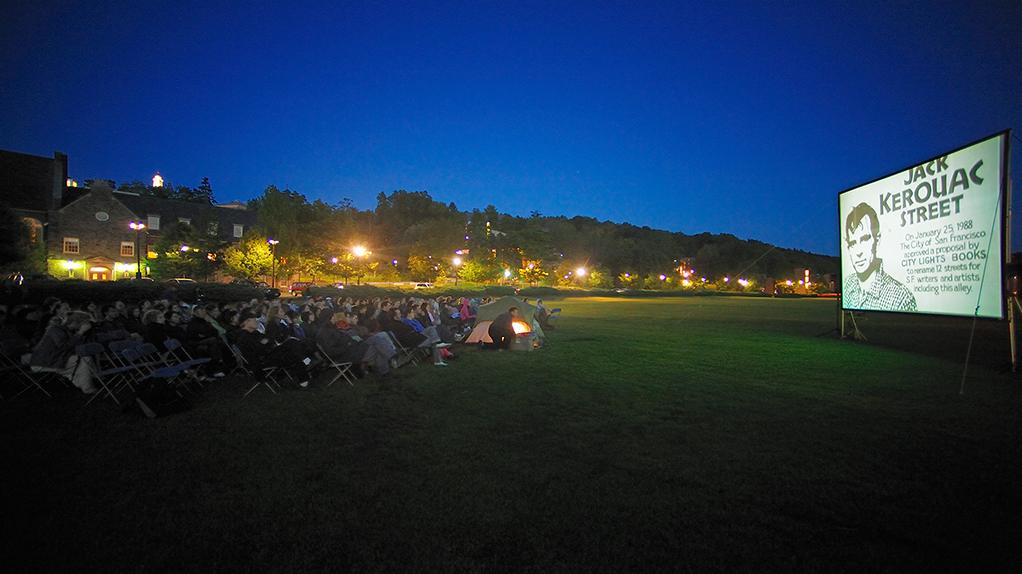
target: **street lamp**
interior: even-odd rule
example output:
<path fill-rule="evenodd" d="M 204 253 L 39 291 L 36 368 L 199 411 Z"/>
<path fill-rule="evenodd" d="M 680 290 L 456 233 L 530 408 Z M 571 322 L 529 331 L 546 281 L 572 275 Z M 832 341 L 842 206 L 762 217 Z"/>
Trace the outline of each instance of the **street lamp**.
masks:
<path fill-rule="evenodd" d="M 129 227 L 136 232 L 136 262 L 137 266 L 136 275 L 136 280 L 141 280 L 142 276 L 140 262 L 141 249 L 140 248 L 140 233 L 146 228 L 145 224 L 139 221 L 133 221 L 129 223 Z"/>
<path fill-rule="evenodd" d="M 267 243 L 271 245 L 271 275 L 271 287 L 274 288 L 276 287 L 276 276 L 275 272 L 276 258 L 275 254 L 276 250 L 276 246 L 280 241 L 270 238 Z"/>
<path fill-rule="evenodd" d="M 352 254 L 356 257 L 362 259 L 370 253 L 367 248 L 361 245 L 357 245 L 351 248 Z M 360 286 L 360 281 L 362 274 L 364 264 L 364 260 L 359 266 L 358 270 L 359 272 L 356 276 L 356 284 Z"/>
<path fill-rule="evenodd" d="M 455 257 L 451 260 L 455 268 L 455 284 L 457 287 L 459 276 L 459 268 L 462 263 L 462 259 L 459 257 Z"/>

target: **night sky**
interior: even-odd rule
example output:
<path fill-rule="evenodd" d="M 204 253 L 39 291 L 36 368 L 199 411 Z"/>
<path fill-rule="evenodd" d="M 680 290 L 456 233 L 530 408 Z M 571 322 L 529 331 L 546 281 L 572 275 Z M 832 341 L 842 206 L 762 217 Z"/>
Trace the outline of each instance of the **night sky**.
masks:
<path fill-rule="evenodd" d="M 71 177 L 147 181 L 157 169 L 173 184 L 193 186 L 208 175 L 219 201 L 254 198 L 270 183 L 334 203 L 347 196 L 361 209 L 374 208 L 376 193 L 419 189 L 465 210 L 490 205 L 512 214 L 582 215 L 690 233 L 720 232 L 818 252 L 837 254 L 836 193 L 1005 128 L 1022 128 L 1022 3 L 985 1 L 842 7 L 787 3 L 782 8 L 723 3 L 483 2 L 447 3 L 330 3 L 272 8 L 255 3 L 173 2 L 6 3 L 0 22 L 0 148 L 42 155 L 67 152 Z M 1022 143 L 1014 140 L 1013 161 L 1020 166 Z"/>

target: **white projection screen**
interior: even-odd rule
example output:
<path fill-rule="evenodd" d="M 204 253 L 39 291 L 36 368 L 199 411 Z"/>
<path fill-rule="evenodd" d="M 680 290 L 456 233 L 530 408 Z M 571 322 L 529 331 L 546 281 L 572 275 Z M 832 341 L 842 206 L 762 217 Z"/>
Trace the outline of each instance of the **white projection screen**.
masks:
<path fill-rule="evenodd" d="M 842 309 L 999 318 L 1004 318 L 1003 273 L 1008 170 L 1008 130 L 933 158 L 839 194 L 839 224 L 842 283 Z"/>

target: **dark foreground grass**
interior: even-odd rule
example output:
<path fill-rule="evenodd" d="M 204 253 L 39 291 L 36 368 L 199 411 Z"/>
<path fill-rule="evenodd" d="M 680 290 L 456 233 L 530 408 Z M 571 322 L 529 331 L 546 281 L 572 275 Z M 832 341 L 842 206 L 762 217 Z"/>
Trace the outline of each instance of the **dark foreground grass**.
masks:
<path fill-rule="evenodd" d="M 536 353 L 465 353 L 445 371 L 422 366 L 392 389 L 369 384 L 240 397 L 245 382 L 232 380 L 205 393 L 192 411 L 156 421 L 126 416 L 104 407 L 82 410 L 71 394 L 53 401 L 20 398 L 2 403 L 6 561 L 38 570 L 97 571 L 404 571 L 870 570 L 1017 570 L 1020 560 L 1022 489 L 1022 389 L 1016 377 L 997 374 L 1003 325 L 981 322 L 965 396 L 958 395 L 969 322 L 871 317 L 863 328 L 876 343 L 866 345 L 817 336 L 834 325 L 833 301 L 688 298 L 684 299 L 563 301 L 564 317 L 548 348 Z"/>

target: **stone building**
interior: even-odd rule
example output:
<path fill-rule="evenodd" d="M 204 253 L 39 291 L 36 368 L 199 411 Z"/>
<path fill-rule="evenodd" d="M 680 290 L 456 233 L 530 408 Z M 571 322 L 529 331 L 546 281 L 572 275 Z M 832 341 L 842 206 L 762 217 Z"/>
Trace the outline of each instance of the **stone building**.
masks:
<path fill-rule="evenodd" d="M 57 152 L 50 158 L 0 150 L 0 201 L 8 206 L 28 224 L 34 242 L 44 242 L 47 272 L 57 277 L 102 281 L 135 276 L 139 263 L 144 276 L 148 274 L 147 260 L 152 255 L 149 248 L 161 235 L 177 223 L 187 223 L 197 231 L 227 242 L 237 242 L 256 223 L 256 215 L 239 203 L 216 205 L 161 198 L 114 190 L 105 182 L 94 182 L 90 188 L 80 187 L 67 177 L 67 155 Z M 133 222 L 145 223 L 145 231 L 137 232 L 129 226 Z"/>

